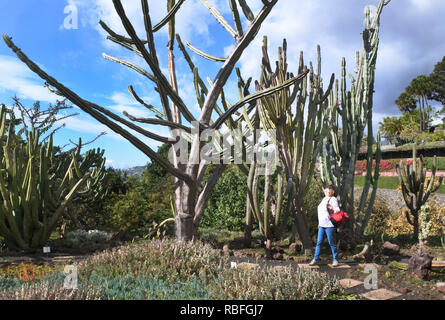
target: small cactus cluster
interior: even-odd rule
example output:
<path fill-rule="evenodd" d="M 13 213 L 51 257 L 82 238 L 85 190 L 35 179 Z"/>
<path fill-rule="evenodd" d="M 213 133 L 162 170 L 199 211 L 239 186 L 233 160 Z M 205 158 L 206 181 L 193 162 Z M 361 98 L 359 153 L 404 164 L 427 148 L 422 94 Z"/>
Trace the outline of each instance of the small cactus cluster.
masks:
<path fill-rule="evenodd" d="M 80 163 L 76 160 L 80 153 L 80 146 L 76 147 L 76 152 L 72 152 L 71 157 L 64 158 L 57 155 L 53 147 L 53 138 L 52 134 L 44 145 L 40 143 L 41 132 L 35 129 L 28 133 L 25 142 L 15 131 L 15 125 L 7 120 L 6 109 L 3 105 L 0 112 L 0 234 L 5 240 L 9 248 L 25 250 L 41 247 L 46 244 L 64 211 L 76 195 L 85 185 L 89 181 L 90 186 L 96 182 L 90 177 L 98 177 L 98 170 L 91 172 L 88 166 L 88 160 Z"/>
<path fill-rule="evenodd" d="M 434 157 L 431 177 L 429 181 L 426 180 L 426 173 L 427 169 L 424 167 L 422 154 L 420 157 L 420 162 L 416 164 L 416 158 L 417 152 L 415 144 L 413 147 L 413 154 L 412 165 L 408 164 L 404 166 L 402 160 L 396 167 L 397 172 L 401 186 L 402 193 L 405 203 L 408 208 L 405 213 L 408 223 L 412 225 L 414 229 L 414 235 L 415 239 L 419 239 L 419 213 L 431 194 L 438 190 L 444 177 L 439 177 L 438 184 L 435 184 L 436 178 L 437 159 Z"/>

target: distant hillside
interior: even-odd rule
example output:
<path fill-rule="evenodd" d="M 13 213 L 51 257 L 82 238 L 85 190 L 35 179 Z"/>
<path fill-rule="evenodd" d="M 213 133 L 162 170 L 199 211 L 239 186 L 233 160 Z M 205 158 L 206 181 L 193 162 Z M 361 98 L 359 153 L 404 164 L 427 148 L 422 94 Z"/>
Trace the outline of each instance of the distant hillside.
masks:
<path fill-rule="evenodd" d="M 142 176 L 142 172 L 147 168 L 147 165 L 143 166 L 138 166 L 127 169 L 125 171 L 127 174 L 127 176 L 136 176 L 140 177 Z"/>

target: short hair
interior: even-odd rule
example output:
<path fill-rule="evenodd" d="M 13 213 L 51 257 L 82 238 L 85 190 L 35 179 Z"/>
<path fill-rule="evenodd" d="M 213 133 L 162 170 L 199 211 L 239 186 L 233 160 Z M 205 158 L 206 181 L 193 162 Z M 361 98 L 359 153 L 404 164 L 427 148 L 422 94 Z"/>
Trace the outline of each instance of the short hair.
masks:
<path fill-rule="evenodd" d="M 328 189 L 333 191 L 333 195 L 336 196 L 337 196 L 337 191 L 335 186 L 331 184 L 332 185 L 328 185 L 323 189 Z"/>

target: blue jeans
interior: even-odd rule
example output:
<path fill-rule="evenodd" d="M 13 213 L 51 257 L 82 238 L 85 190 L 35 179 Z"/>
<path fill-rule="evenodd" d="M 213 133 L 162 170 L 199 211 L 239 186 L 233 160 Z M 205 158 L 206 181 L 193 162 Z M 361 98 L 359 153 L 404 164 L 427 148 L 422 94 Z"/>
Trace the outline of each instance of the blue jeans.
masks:
<path fill-rule="evenodd" d="M 338 260 L 338 255 L 336 241 L 336 228 L 332 227 L 327 228 L 319 227 L 318 231 L 318 235 L 315 253 L 314 258 L 314 260 L 318 260 L 318 259 L 323 241 L 324 241 L 324 237 L 325 233 L 326 233 L 328 240 L 333 256 L 333 260 Z"/>

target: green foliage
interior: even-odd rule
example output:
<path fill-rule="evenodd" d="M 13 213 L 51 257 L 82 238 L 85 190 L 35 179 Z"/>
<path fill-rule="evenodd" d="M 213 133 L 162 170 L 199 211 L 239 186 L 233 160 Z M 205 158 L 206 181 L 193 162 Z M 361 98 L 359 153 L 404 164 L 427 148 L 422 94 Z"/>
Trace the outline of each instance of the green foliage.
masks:
<path fill-rule="evenodd" d="M 385 117 L 382 122 L 379 122 L 379 129 L 386 139 L 393 143 L 397 140 L 397 136 L 400 135 L 400 134 L 403 129 L 402 123 L 400 119 L 396 117 Z"/>
<path fill-rule="evenodd" d="M 342 290 L 337 280 L 332 278 L 328 275 L 306 270 L 299 268 L 295 271 L 288 269 L 279 271 L 274 269 L 256 270 L 242 270 L 232 269 L 224 271 L 217 280 L 217 282 L 211 287 L 212 299 L 225 300 L 319 300 L 326 299 L 332 295 L 342 293 Z"/>
<path fill-rule="evenodd" d="M 343 296 L 344 292 L 335 278 L 316 272 L 300 269 L 293 271 L 289 268 L 285 270 L 267 269 L 246 270 L 240 269 L 231 269 L 228 258 L 220 255 L 212 248 L 199 242 L 179 242 L 172 240 L 155 240 L 121 247 L 99 253 L 78 264 L 79 271 L 78 290 L 67 290 L 63 288 L 64 274 L 55 272 L 45 276 L 40 280 L 27 283 L 12 281 L 0 281 L 0 299 L 111 299 L 188 300 L 203 299 L 220 300 L 226 299 L 257 300 L 267 300 L 325 299 L 334 296 Z"/>
<path fill-rule="evenodd" d="M 400 184 L 398 177 L 388 177 L 382 176 L 384 177 L 379 177 L 379 189 L 390 189 L 394 190 L 398 188 Z M 359 176 L 355 176 L 354 181 L 355 181 L 355 185 L 359 187 L 363 187 L 365 181 L 365 177 Z M 445 185 L 441 185 L 437 191 L 436 192 L 438 193 L 445 194 Z"/>
<path fill-rule="evenodd" d="M 68 233 L 65 238 L 65 242 L 69 247 L 74 248 L 87 248 L 91 249 L 100 248 L 104 247 L 111 237 L 111 235 L 105 232 L 97 230 L 76 230 Z"/>
<path fill-rule="evenodd" d="M 157 162 L 151 162 L 147 167 L 142 174 L 142 181 L 145 187 L 150 190 L 154 188 L 165 179 L 168 174 L 166 170 L 161 167 Z M 158 148 L 157 154 L 164 160 L 168 160 L 168 153 L 171 147 L 171 144 L 164 144 Z"/>
<path fill-rule="evenodd" d="M 434 162 L 432 170 L 432 175 L 428 182 L 426 179 L 426 169 L 423 164 L 423 157 L 421 154 L 419 164 L 417 164 L 416 151 L 416 145 L 413 145 L 413 151 L 412 166 L 408 165 L 404 166 L 402 161 L 396 167 L 398 176 L 401 186 L 402 193 L 405 203 L 408 208 L 405 212 L 407 220 L 414 228 L 414 239 L 418 240 L 419 232 L 419 212 L 421 208 L 427 201 L 430 195 L 438 190 L 444 177 L 439 177 L 438 184 L 435 184 L 436 175 L 436 158 L 434 158 Z"/>
<path fill-rule="evenodd" d="M 110 185 L 110 196 L 104 202 L 102 208 L 98 212 L 100 223 L 96 224 L 94 228 L 111 231 L 124 230 L 128 236 L 132 237 L 137 236 L 146 236 L 153 224 L 158 224 L 164 220 L 172 217 L 172 211 L 171 206 L 174 189 L 174 178 L 163 169 L 155 162 L 148 165 L 146 169 L 142 172 L 142 179 L 136 176 L 131 176 L 127 177 L 126 173 L 119 170 L 109 169 L 109 177 L 107 181 Z M 158 153 L 164 160 L 168 159 L 168 152 L 170 145 L 164 144 L 158 149 Z M 92 224 L 88 226 L 92 229 Z"/>
<path fill-rule="evenodd" d="M 244 229 L 246 208 L 247 178 L 245 174 L 235 165 L 228 165 L 224 172 L 223 172 L 216 185 L 205 209 L 203 218 L 201 222 L 201 226 L 233 231 L 240 231 Z"/>
<path fill-rule="evenodd" d="M 430 98 L 437 101 L 441 102 L 443 106 L 443 112 L 445 112 L 445 55 L 442 60 L 436 64 L 433 71 L 430 75 L 430 80 L 432 84 L 433 88 Z"/>
<path fill-rule="evenodd" d="M 14 124 L 9 126 L 6 134 L 6 111 L 2 106 L 0 118 L 0 193 L 3 201 L 0 207 L 0 233 L 5 239 L 9 248 L 26 250 L 41 247 L 45 245 L 61 217 L 63 212 L 79 191 L 81 191 L 84 184 L 89 188 L 88 182 L 97 177 L 98 170 L 89 171 L 91 167 L 88 159 L 80 159 L 80 146 L 68 157 L 63 162 L 53 150 L 53 136 L 50 135 L 47 144 L 41 145 L 40 139 L 40 131 L 34 129 L 31 133 L 24 130 L 27 135 L 26 140 L 21 140 L 16 133 Z"/>
<path fill-rule="evenodd" d="M 388 225 L 389 217 L 393 214 L 386 201 L 385 198 L 380 195 L 377 195 L 374 202 L 370 219 L 368 225 L 366 229 L 366 233 L 369 234 L 379 235 L 384 234 L 387 229 Z"/>
<path fill-rule="evenodd" d="M 312 181 L 308 188 L 308 190 L 304 198 L 304 210 L 307 216 L 308 227 L 311 235 L 317 234 L 318 226 L 318 206 L 324 196 L 323 189 L 323 185 L 319 177 L 317 175 Z"/>
<path fill-rule="evenodd" d="M 151 192 L 146 190 L 140 181 L 135 180 L 131 182 L 132 185 L 126 193 L 118 194 L 112 194 L 105 204 L 101 214 L 106 224 L 104 228 L 112 231 L 125 230 L 128 235 L 133 236 L 143 236 L 147 234 L 148 229 L 152 226 L 153 222 L 158 223 L 172 216 L 171 207 L 171 197 L 168 196 L 173 194 L 173 185 L 172 177 L 166 180 L 161 184 L 157 185 L 159 192 Z"/>
<path fill-rule="evenodd" d="M 395 101 L 395 103 L 398 107 L 400 111 L 404 112 L 408 112 L 413 110 L 416 109 L 417 105 L 417 101 L 413 95 L 405 91 L 400 94 L 400 95 Z"/>

